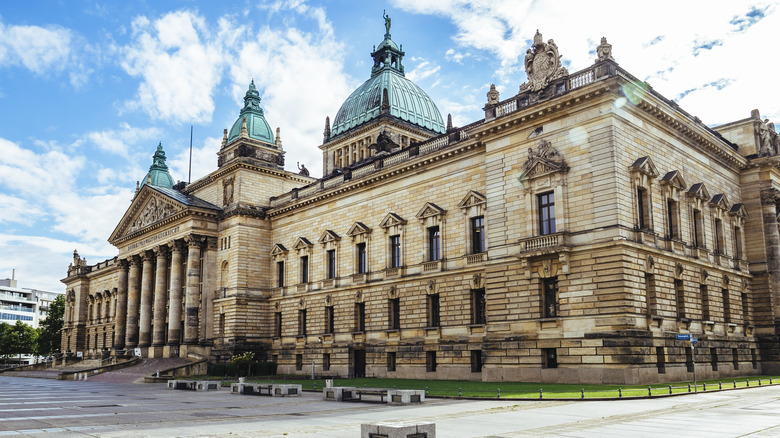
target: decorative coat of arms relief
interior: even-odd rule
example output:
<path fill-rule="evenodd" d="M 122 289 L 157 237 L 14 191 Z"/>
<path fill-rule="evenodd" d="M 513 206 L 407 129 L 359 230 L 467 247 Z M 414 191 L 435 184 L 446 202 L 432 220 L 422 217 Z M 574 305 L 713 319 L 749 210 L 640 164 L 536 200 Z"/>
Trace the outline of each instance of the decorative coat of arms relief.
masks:
<path fill-rule="evenodd" d="M 537 30 L 532 48 L 527 50 L 524 62 L 528 80 L 520 86 L 520 92 L 527 91 L 538 91 L 543 89 L 554 80 L 568 75 L 567 69 L 561 65 L 559 52 L 557 46 L 552 39 L 544 43 L 541 33 Z"/>

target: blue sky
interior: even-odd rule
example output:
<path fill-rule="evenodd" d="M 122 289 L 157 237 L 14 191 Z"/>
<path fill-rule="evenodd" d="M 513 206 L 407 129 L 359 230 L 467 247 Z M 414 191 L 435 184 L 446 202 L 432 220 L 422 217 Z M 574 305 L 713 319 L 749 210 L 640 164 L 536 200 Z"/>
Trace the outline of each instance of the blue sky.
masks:
<path fill-rule="evenodd" d="M 280 127 L 289 171 L 302 161 L 318 177 L 321 173 L 320 143 L 326 115 L 332 119 L 347 95 L 369 77 L 371 48 L 382 40 L 384 32 L 383 9 L 392 17 L 392 38 L 405 49 L 406 75 L 429 93 L 444 117 L 450 112 L 457 126 L 479 119 L 490 83 L 496 84 L 502 99 L 511 96 L 526 79 L 521 60 L 536 30 L 556 42 L 570 73 L 592 65 L 600 38 L 607 36 L 618 64 L 711 126 L 748 117 L 753 108 L 772 121 L 780 123 L 780 95 L 775 84 L 780 16 L 778 2 L 660 1 L 640 7 L 631 2 L 605 1 L 580 2 L 417 0 L 361 1 L 242 1 L 234 2 L 144 1 L 109 2 L 65 0 L 51 1 L 0 2 L 0 278 L 10 277 L 15 268 L 21 286 L 58 291 L 75 248 L 93 264 L 117 254 L 106 240 L 129 204 L 136 183 L 147 171 L 157 143 L 162 141 L 174 179 L 186 181 L 190 126 L 194 127 L 193 181 L 216 168 L 216 155 L 224 128 L 229 128 L 237 116 L 249 81 L 254 77 L 270 127 Z"/>

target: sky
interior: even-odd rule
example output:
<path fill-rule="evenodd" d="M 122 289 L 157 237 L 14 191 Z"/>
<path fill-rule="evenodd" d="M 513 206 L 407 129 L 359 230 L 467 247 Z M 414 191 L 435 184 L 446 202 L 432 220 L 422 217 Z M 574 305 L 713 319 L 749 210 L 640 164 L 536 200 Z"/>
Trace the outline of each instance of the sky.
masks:
<path fill-rule="evenodd" d="M 372 48 L 384 39 L 383 10 L 392 18 L 392 40 L 404 46 L 406 75 L 430 95 L 443 115 L 451 114 L 457 127 L 479 120 L 490 84 L 495 84 L 503 100 L 513 95 L 527 78 L 521 63 L 537 29 L 558 46 L 564 64 L 572 74 L 593 64 L 601 37 L 607 37 L 619 65 L 710 126 L 746 118 L 754 108 L 771 121 L 780 122 L 780 93 L 776 84 L 780 30 L 779 1 L 628 1 L 424 0 L 158 1 L 0 1 L 0 278 L 11 277 L 13 268 L 20 286 L 60 292 L 75 249 L 92 264 L 114 257 L 117 251 L 106 241 L 130 204 L 136 184 L 148 171 L 157 144 L 162 142 L 173 179 L 187 181 L 191 126 L 193 131 L 192 181 L 215 170 L 223 130 L 235 122 L 250 80 L 256 81 L 268 125 L 280 128 L 288 171 L 303 162 L 314 176 L 321 176 L 321 144 L 326 115 L 332 119 L 349 94 L 370 76 Z"/>

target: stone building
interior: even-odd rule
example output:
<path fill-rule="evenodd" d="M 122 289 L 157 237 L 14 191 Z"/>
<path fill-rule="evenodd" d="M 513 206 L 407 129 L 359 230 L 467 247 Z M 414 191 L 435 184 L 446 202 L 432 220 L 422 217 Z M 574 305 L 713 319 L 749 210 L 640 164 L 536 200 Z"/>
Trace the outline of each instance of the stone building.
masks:
<path fill-rule="evenodd" d="M 371 77 L 348 97 L 332 121 L 326 119 L 323 141 L 323 178 L 286 171 L 279 129 L 274 133 L 265 119 L 256 87 L 250 83 L 240 115 L 224 136 L 215 171 L 190 184 L 172 184 L 161 145 L 128 210 L 108 240 L 119 249 L 116 258 L 90 266 L 76 254 L 65 279 L 68 295 L 63 345 L 67 350 L 91 353 L 139 348 L 143 356 L 197 356 L 220 362 L 246 350 L 256 351 L 279 363 L 279 372 L 350 376 L 575 382 L 643 383 L 689 379 L 694 365 L 699 378 L 778 372 L 777 322 L 780 316 L 779 141 L 772 125 L 755 110 L 749 118 L 712 129 L 620 67 L 603 38 L 593 64 L 571 74 L 561 65 L 557 46 L 537 33 L 524 61 L 528 78 L 516 94 L 502 100 L 494 86 L 488 91 L 483 118 L 458 128 L 446 123 L 427 94 L 404 76 L 403 52 L 390 37 L 389 21 L 383 41 L 373 50 Z M 699 340 L 695 350 L 677 334 L 688 334 Z"/>

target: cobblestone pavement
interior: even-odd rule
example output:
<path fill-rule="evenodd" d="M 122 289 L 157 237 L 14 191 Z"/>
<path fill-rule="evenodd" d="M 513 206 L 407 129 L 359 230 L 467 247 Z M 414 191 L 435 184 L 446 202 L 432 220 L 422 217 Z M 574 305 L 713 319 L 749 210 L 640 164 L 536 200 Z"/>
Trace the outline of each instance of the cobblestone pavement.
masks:
<path fill-rule="evenodd" d="M 749 435 L 753 437 L 780 437 L 780 387 L 775 386 L 666 398 L 612 401 L 515 401 L 501 400 L 479 401 L 428 399 L 423 405 L 393 406 L 376 403 L 323 401 L 321 394 L 305 393 L 300 397 L 284 398 L 234 395 L 225 390 L 214 392 L 169 391 L 163 384 L 125 384 L 90 381 L 59 381 L 0 376 L 0 436 L 61 437 L 97 436 L 101 437 L 236 436 L 283 437 L 360 437 L 360 424 L 382 421 L 411 420 L 436 423 L 437 437 L 509 437 L 532 436 L 596 437 L 598 438 L 667 436 L 682 437 L 731 437 Z"/>

